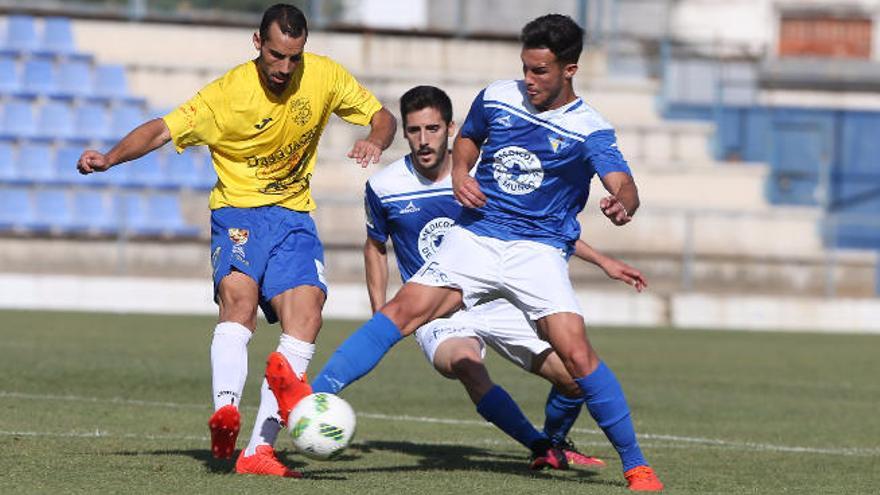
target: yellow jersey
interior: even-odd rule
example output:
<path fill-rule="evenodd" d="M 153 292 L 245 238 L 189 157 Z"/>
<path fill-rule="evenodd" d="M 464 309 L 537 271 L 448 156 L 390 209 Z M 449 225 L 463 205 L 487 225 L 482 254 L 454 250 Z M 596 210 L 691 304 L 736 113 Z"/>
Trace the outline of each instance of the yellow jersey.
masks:
<path fill-rule="evenodd" d="M 316 161 L 319 139 L 332 112 L 352 124 L 368 125 L 373 115 L 382 108 L 380 102 L 340 65 L 329 58 L 305 52 L 302 61 L 293 74 L 285 92 L 280 97 L 263 88 L 255 61 L 241 64 L 206 86 L 191 99 L 163 117 L 178 153 L 188 146 L 207 145 L 218 177 L 210 196 L 209 206 L 212 210 L 228 206 L 243 208 L 276 205 L 299 211 L 312 211 L 315 207 L 309 185 Z"/>

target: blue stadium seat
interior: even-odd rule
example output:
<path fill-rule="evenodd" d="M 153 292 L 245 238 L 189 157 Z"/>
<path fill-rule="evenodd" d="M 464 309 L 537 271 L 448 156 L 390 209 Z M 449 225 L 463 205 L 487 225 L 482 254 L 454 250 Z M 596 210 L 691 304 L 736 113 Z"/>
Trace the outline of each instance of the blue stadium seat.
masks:
<path fill-rule="evenodd" d="M 164 165 L 160 162 L 158 153 L 148 153 L 140 158 L 122 166 L 130 169 L 130 185 L 137 187 L 166 188 L 175 186 L 167 176 Z"/>
<path fill-rule="evenodd" d="M 157 236 L 161 231 L 151 224 L 148 214 L 144 199 L 140 193 L 124 193 L 115 196 L 116 210 L 121 220 L 119 226 L 121 231 L 130 236 Z"/>
<path fill-rule="evenodd" d="M 36 50 L 39 46 L 39 40 L 37 35 L 35 18 L 29 15 L 12 15 L 7 18 L 7 27 L 4 48 L 9 53 L 30 52 Z"/>
<path fill-rule="evenodd" d="M 115 139 L 119 139 L 123 137 L 132 130 L 145 122 L 144 110 L 139 105 L 127 104 L 123 104 L 114 107 L 111 112 L 111 118 L 110 135 Z"/>
<path fill-rule="evenodd" d="M 87 61 L 91 61 L 93 56 L 86 54 L 77 52 L 70 19 L 65 17 L 46 17 L 44 20 L 44 27 L 39 40 L 39 45 L 37 49 L 37 53 Z"/>
<path fill-rule="evenodd" d="M 171 182 L 181 188 L 194 189 L 204 189 L 204 182 L 199 165 L 196 160 L 196 156 L 194 152 L 187 150 L 179 154 L 173 148 L 165 152 L 166 166 L 166 172 Z"/>
<path fill-rule="evenodd" d="M 197 237 L 199 233 L 199 228 L 189 225 L 187 225 L 182 215 L 182 210 L 178 194 L 163 193 L 150 195 L 147 197 L 149 217 L 151 222 L 159 231 L 160 235 L 178 237 Z"/>
<path fill-rule="evenodd" d="M 86 141 L 107 139 L 110 135 L 110 131 L 106 108 L 102 105 L 98 104 L 86 104 L 78 107 L 75 112 L 75 134 L 74 139 L 86 140 Z"/>
<path fill-rule="evenodd" d="M 99 99 L 125 101 L 138 104 L 144 104 L 146 99 L 134 96 L 129 93 L 126 74 L 124 66 L 113 64 L 107 65 L 100 65 L 96 68 L 95 75 L 94 97 Z"/>
<path fill-rule="evenodd" d="M 79 173 L 76 168 L 76 164 L 84 149 L 79 146 L 63 146 L 57 150 L 55 155 L 54 166 L 57 181 L 64 184 L 73 185 L 94 185 L 95 181 L 92 180 L 93 176 L 84 176 Z"/>
<path fill-rule="evenodd" d="M 30 102 L 13 100 L 7 103 L 3 109 L 2 128 L 0 131 L 0 139 L 23 139 L 33 137 L 36 133 L 36 124 Z"/>
<path fill-rule="evenodd" d="M 209 190 L 213 188 L 218 179 L 210 154 L 211 153 L 200 151 L 195 154 L 201 157 L 201 165 L 199 169 L 201 189 Z"/>
<path fill-rule="evenodd" d="M 34 220 L 32 228 L 39 232 L 65 233 L 71 231 L 74 226 L 72 210 L 69 200 L 68 189 L 60 189 L 52 188 L 50 189 L 39 189 L 35 192 L 34 201 L 35 211 Z"/>
<path fill-rule="evenodd" d="M 74 120 L 73 112 L 68 104 L 56 101 L 51 101 L 43 105 L 39 112 L 37 122 L 36 137 L 46 139 L 68 139 L 73 137 L 75 133 Z"/>
<path fill-rule="evenodd" d="M 24 98 L 35 98 L 39 96 L 45 96 L 54 95 L 57 90 L 57 83 L 54 63 L 51 59 L 45 58 L 33 58 L 28 60 L 24 63 L 24 67 L 21 85 L 17 95 Z"/>
<path fill-rule="evenodd" d="M 98 235 L 112 235 L 118 232 L 118 220 L 114 212 L 109 206 L 105 191 L 93 189 L 77 190 L 74 194 L 72 230 L 77 232 Z"/>
<path fill-rule="evenodd" d="M 8 142 L 0 142 L 0 183 L 11 183 L 17 181 L 19 177 L 18 171 L 15 165 L 15 161 L 12 144 Z"/>
<path fill-rule="evenodd" d="M 28 189 L 24 188 L 4 188 L 0 190 L 0 229 L 9 231 L 14 230 L 25 230 L 31 228 L 34 222 L 34 210 Z"/>
<path fill-rule="evenodd" d="M 25 181 L 35 183 L 40 183 L 44 184 L 56 182 L 57 177 L 53 155 L 53 151 L 50 145 L 45 143 L 38 143 L 34 142 L 25 144 L 20 147 L 17 162 L 20 177 Z"/>
<path fill-rule="evenodd" d="M 0 94 L 10 95 L 17 94 L 20 88 L 20 84 L 17 59 L 13 56 L 0 54 Z"/>
<path fill-rule="evenodd" d="M 90 64 L 86 61 L 80 60 L 73 60 L 62 62 L 59 67 L 57 88 L 53 96 L 59 98 L 68 98 L 87 97 L 91 95 L 93 90 L 92 71 Z"/>

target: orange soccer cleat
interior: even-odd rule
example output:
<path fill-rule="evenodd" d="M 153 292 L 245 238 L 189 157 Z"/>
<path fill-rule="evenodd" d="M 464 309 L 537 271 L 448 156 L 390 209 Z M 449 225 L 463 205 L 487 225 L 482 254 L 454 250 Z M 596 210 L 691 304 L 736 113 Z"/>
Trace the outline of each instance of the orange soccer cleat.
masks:
<path fill-rule="evenodd" d="M 664 486 L 657 476 L 653 469 L 648 466 L 643 465 L 630 469 L 623 474 L 628 482 L 628 488 L 633 491 L 662 491 Z"/>
<path fill-rule="evenodd" d="M 288 417 L 291 411 L 300 400 L 313 393 L 304 373 L 301 379 L 297 377 L 287 359 L 279 352 L 273 352 L 268 356 L 265 374 L 269 387 L 272 391 L 278 404 L 278 412 L 282 425 L 286 427 Z"/>
<path fill-rule="evenodd" d="M 215 411 L 208 423 L 211 434 L 211 449 L 213 457 L 223 459 L 231 458 L 234 452 L 236 442 L 240 427 L 240 414 L 236 406 L 229 404 Z"/>
<path fill-rule="evenodd" d="M 239 456 L 235 468 L 237 473 L 242 474 L 247 474 L 276 476 L 290 478 L 302 478 L 302 473 L 288 468 L 277 459 L 273 448 L 269 445 L 261 445 L 256 447 L 255 454 L 246 457 L 243 449 Z"/>

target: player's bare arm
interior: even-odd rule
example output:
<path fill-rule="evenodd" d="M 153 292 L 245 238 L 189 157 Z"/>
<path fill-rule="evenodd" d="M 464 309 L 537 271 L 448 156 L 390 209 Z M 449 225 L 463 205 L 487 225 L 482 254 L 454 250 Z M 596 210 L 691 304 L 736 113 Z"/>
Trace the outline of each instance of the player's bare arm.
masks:
<path fill-rule="evenodd" d="M 347 156 L 353 159 L 363 168 L 367 167 L 370 163 L 378 163 L 382 153 L 386 149 L 391 145 L 396 129 L 396 120 L 390 112 L 383 107 L 372 116 L 370 124 L 371 130 L 366 138 L 356 141 L 352 149 Z"/>
<path fill-rule="evenodd" d="M 372 238 L 368 237 L 365 242 L 363 251 L 364 255 L 366 282 L 372 311 L 374 313 L 386 303 L 388 279 L 387 250 L 387 245 Z"/>
<path fill-rule="evenodd" d="M 476 180 L 469 173 L 479 157 L 480 151 L 479 144 L 469 138 L 460 135 L 455 138 L 453 149 L 453 163 L 451 175 L 454 195 L 461 204 L 468 208 L 479 208 L 486 204 L 486 197 L 481 190 Z"/>
<path fill-rule="evenodd" d="M 603 184 L 607 191 L 612 194 L 601 199 L 599 204 L 600 208 L 604 215 L 616 225 L 624 225 L 630 221 L 638 208 L 640 204 L 637 187 L 631 175 L 624 172 L 613 172 L 605 175 L 602 179 Z"/>
<path fill-rule="evenodd" d="M 639 292 L 647 288 L 647 282 L 644 276 L 639 270 L 617 259 L 602 253 L 581 240 L 576 240 L 574 256 L 600 267 L 606 274 L 610 278 L 621 281 L 632 286 Z"/>
<path fill-rule="evenodd" d="M 81 156 L 77 163 L 77 169 L 83 175 L 95 172 L 103 172 L 115 165 L 136 159 L 164 145 L 171 139 L 170 132 L 163 119 L 159 118 L 148 121 L 134 129 L 114 146 L 110 151 L 105 154 L 95 150 L 86 150 Z"/>

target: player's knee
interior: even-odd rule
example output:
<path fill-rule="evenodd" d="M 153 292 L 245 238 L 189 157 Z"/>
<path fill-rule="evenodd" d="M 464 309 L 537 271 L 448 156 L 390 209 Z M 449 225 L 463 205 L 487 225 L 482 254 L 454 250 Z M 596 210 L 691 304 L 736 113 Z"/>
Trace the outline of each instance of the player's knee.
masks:
<path fill-rule="evenodd" d="M 426 321 L 425 315 L 419 314 L 417 306 L 403 298 L 396 297 L 381 308 L 381 312 L 387 317 L 394 322 L 403 335 L 408 335 L 413 332 Z"/>
<path fill-rule="evenodd" d="M 256 321 L 256 313 L 257 307 L 256 303 L 247 300 L 243 298 L 237 299 L 234 298 L 221 304 L 220 313 L 220 321 L 230 321 L 238 323 L 254 330 Z"/>
<path fill-rule="evenodd" d="M 486 375 L 485 367 L 482 360 L 481 356 L 477 353 L 469 349 L 454 353 L 450 360 L 450 368 L 455 377 L 464 382 L 474 382 L 479 380 L 482 376 Z"/>
<path fill-rule="evenodd" d="M 557 350 L 567 370 L 572 376 L 577 378 L 585 376 L 593 371 L 598 364 L 594 358 L 594 353 L 592 353 L 588 347 L 578 347 L 570 349 Z"/>

